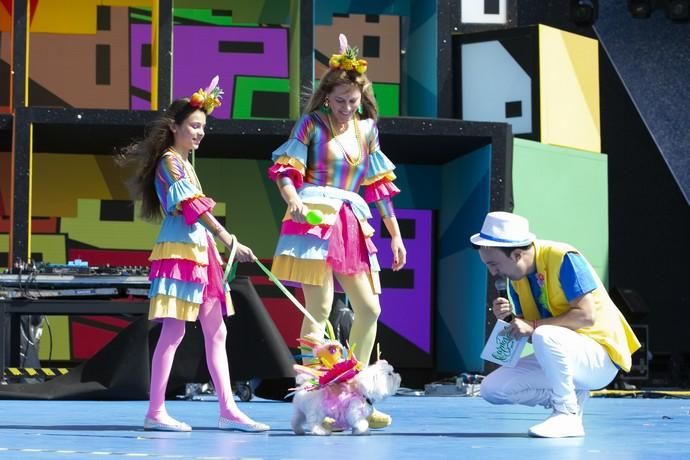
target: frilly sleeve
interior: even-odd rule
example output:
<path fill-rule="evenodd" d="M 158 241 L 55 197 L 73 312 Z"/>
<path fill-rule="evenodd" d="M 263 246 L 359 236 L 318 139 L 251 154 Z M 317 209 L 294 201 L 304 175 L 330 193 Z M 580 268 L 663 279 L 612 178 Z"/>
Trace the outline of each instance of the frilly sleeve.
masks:
<path fill-rule="evenodd" d="M 207 212 L 211 213 L 216 204 L 214 200 L 208 197 L 198 197 L 186 200 L 181 203 L 181 210 L 186 223 L 190 225 L 198 220 L 199 216 Z"/>
<path fill-rule="evenodd" d="M 364 189 L 364 200 L 369 203 L 388 198 L 389 199 L 400 193 L 400 189 L 392 182 L 385 177 L 372 184 L 366 185 Z"/>
<path fill-rule="evenodd" d="M 392 182 L 396 179 L 394 172 L 395 166 L 380 149 L 378 129 L 373 120 L 368 140 L 369 150 L 370 153 L 368 157 L 369 164 L 366 176 L 363 182 L 364 190 L 364 198 L 369 203 L 392 197 L 401 192 Z"/>
<path fill-rule="evenodd" d="M 272 153 L 272 159 L 274 163 L 268 170 L 269 178 L 274 181 L 281 177 L 288 177 L 292 180 L 294 185 L 298 188 L 302 185 L 307 163 L 308 153 L 308 147 L 314 132 L 314 120 L 311 114 L 305 114 L 298 121 L 293 128 L 289 139 L 285 142 Z"/>
<path fill-rule="evenodd" d="M 196 221 L 199 215 L 212 210 L 216 203 L 211 198 L 205 197 L 201 191 L 189 181 L 185 172 L 184 167 L 177 158 L 172 155 L 165 155 L 161 161 L 160 166 L 161 170 L 159 176 L 165 179 L 168 186 L 168 192 L 166 198 L 165 208 L 168 213 L 182 212 L 187 223 L 190 224 Z"/>

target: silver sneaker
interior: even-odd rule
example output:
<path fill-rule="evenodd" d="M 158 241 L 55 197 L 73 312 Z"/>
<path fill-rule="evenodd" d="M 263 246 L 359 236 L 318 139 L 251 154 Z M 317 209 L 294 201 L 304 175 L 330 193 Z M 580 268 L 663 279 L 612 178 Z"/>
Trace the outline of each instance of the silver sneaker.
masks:
<path fill-rule="evenodd" d="M 271 428 L 269 425 L 251 420 L 251 418 L 249 422 L 243 422 L 230 419 L 220 416 L 218 424 L 218 428 L 222 430 L 240 431 L 247 432 L 262 432 L 267 431 Z"/>
<path fill-rule="evenodd" d="M 192 431 L 191 426 L 183 422 L 181 422 L 171 418 L 171 422 L 169 423 L 160 422 L 150 418 L 145 417 L 144 424 L 144 430 L 149 431 L 155 431 L 178 432 L 188 432 Z"/>

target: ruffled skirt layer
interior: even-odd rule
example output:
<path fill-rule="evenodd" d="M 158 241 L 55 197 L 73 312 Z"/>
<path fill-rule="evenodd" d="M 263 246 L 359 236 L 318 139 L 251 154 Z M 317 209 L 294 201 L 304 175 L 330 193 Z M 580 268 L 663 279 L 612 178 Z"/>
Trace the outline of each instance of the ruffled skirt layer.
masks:
<path fill-rule="evenodd" d="M 234 310 L 227 285 L 224 281 L 220 255 L 212 238 L 208 236 L 206 248 L 197 246 L 193 251 L 180 251 L 176 246 L 190 246 L 182 243 L 165 243 L 157 244 L 152 253 L 149 278 L 151 282 L 149 294 L 150 300 L 149 319 L 174 318 L 187 321 L 196 321 L 200 307 L 203 303 L 213 300 L 218 300 L 223 308 L 223 315 L 228 316 L 234 314 Z M 176 254 L 181 252 L 194 253 L 205 252 L 204 257 L 195 257 L 196 261 L 179 257 Z M 207 260 L 206 265 L 202 262 Z"/>
<path fill-rule="evenodd" d="M 334 272 L 351 276 L 366 272 L 370 280 L 373 292 L 380 294 L 379 268 L 376 256 L 376 248 L 370 238 L 364 235 L 361 224 L 349 204 L 343 203 L 332 225 L 325 229 L 315 226 L 308 230 L 299 232 L 296 224 L 290 221 L 284 222 L 276 253 L 273 260 L 272 271 L 279 279 L 300 284 L 320 285 L 324 283 L 324 277 Z"/>

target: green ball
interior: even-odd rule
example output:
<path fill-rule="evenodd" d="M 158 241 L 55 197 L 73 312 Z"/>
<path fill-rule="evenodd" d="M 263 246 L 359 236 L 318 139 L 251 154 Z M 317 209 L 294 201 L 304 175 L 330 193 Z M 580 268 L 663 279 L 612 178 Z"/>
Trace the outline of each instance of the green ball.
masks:
<path fill-rule="evenodd" d="M 307 212 L 306 217 L 306 221 L 311 225 L 316 225 L 320 224 L 323 220 L 323 212 L 317 209 L 312 209 Z"/>

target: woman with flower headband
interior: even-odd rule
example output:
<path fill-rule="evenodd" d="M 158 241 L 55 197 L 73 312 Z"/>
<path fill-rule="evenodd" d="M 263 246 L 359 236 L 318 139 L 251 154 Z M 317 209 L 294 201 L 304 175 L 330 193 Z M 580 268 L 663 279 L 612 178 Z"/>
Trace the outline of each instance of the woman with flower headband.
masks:
<path fill-rule="evenodd" d="M 378 111 L 370 81 L 366 76 L 367 62 L 357 58 L 358 49 L 348 46 L 345 36 L 340 34 L 340 53 L 331 57 L 328 70 L 311 97 L 303 115 L 294 127 L 289 139 L 272 153 L 274 164 L 269 170 L 269 177 L 276 182 L 287 207 L 271 270 L 278 278 L 302 284 L 308 312 L 323 325 L 328 319 L 334 296 L 334 276 L 347 294 L 355 313 L 349 340 L 358 359 L 364 363 L 369 363 L 375 339 L 380 308 L 379 266 L 374 245 L 371 240 L 373 229 L 367 222 L 372 216 L 367 203 L 374 203 L 390 235 L 394 271 L 401 269 L 406 261 L 406 252 L 390 198 L 400 192 L 394 184 L 394 166 L 380 150 L 377 124 Z M 375 411 L 369 426 L 379 428 L 390 424 L 390 416 Z M 304 319 L 301 330 L 302 337 L 319 333 L 315 324 Z M 364 199 L 357 193 L 364 185 Z"/>
<path fill-rule="evenodd" d="M 203 138 L 207 116 L 219 105 L 222 93 L 216 76 L 208 88 L 196 92 L 192 97 L 175 100 L 161 117 L 155 120 L 144 139 L 125 148 L 122 153 L 125 161 L 130 159 L 136 162 L 137 170 L 132 183 L 135 194 L 142 199 L 142 217 L 152 220 L 164 217 L 151 257 L 149 318 L 162 322 L 162 330 L 152 359 L 149 407 L 144 422 L 144 430 L 169 431 L 192 431 L 190 426 L 169 416 L 164 406 L 166 389 L 175 353 L 185 334 L 186 322 L 199 320 L 203 331 L 207 363 L 220 404 L 219 429 L 262 432 L 269 429 L 267 425 L 253 421 L 237 407 L 232 393 L 226 347 L 227 332 L 223 317 L 234 313 L 228 286 L 223 278 L 222 261 L 214 241 L 215 236 L 241 262 L 253 261 L 255 257 L 251 249 L 239 243 L 234 235 L 229 234 L 211 213 L 216 202 L 204 195 L 193 167 L 188 158 L 191 151 L 197 149 Z"/>

